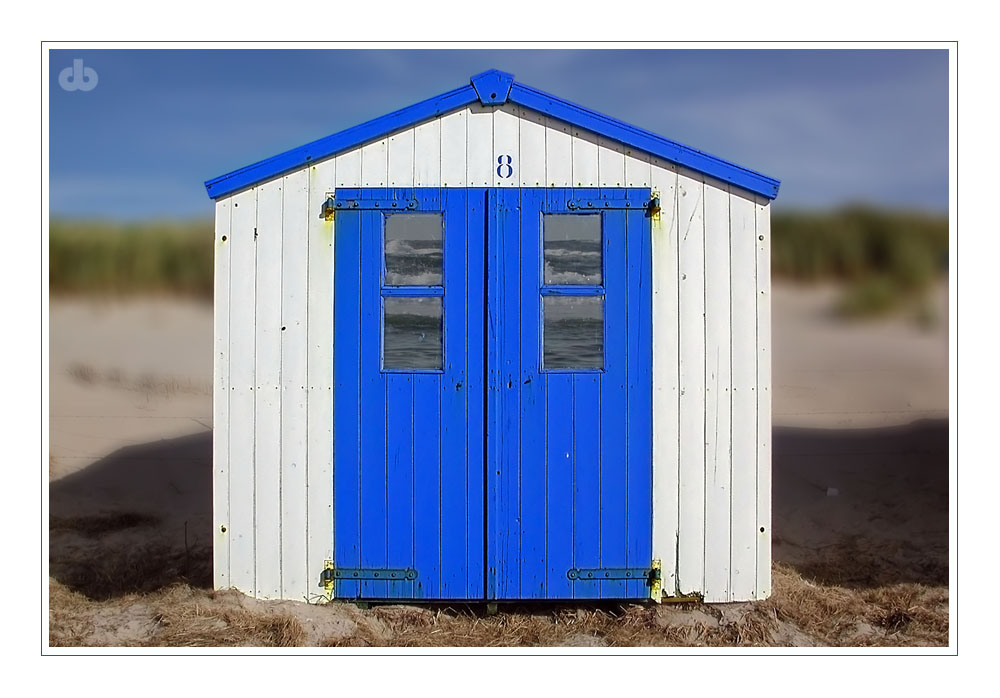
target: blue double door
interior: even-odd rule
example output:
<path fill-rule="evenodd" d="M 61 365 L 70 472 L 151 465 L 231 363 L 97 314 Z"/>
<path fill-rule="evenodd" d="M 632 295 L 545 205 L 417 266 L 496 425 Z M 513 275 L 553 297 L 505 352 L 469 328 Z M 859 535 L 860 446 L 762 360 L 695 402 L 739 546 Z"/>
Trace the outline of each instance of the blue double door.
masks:
<path fill-rule="evenodd" d="M 651 257 L 648 189 L 434 189 L 338 189 L 335 196 L 334 393 L 334 593 L 337 598 L 455 600 L 646 598 L 650 596 L 652 505 Z"/>

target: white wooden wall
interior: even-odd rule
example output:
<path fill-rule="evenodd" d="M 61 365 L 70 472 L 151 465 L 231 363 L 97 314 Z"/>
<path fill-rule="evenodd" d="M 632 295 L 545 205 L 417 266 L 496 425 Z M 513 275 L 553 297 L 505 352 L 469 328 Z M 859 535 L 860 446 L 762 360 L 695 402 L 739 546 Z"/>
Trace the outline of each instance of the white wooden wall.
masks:
<path fill-rule="evenodd" d="M 218 201 L 216 226 L 215 463 L 215 587 L 232 587 L 261 598 L 310 599 L 319 595 L 318 578 L 333 546 L 332 480 L 333 224 L 318 217 L 322 201 L 338 187 L 650 187 L 661 195 L 661 213 L 653 222 L 653 420 L 654 556 L 662 561 L 666 594 L 703 594 L 706 601 L 757 600 L 770 595 L 770 239 L 768 200 L 514 105 L 463 108 Z M 515 175 L 505 180 L 495 172 L 498 154 L 512 155 Z"/>

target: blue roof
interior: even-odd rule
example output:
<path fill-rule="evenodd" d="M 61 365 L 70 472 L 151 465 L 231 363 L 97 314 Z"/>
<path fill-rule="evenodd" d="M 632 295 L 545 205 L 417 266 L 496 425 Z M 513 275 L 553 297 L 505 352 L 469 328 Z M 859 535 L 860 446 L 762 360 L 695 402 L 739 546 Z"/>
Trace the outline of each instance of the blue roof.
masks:
<path fill-rule="evenodd" d="M 599 113 L 514 81 L 512 75 L 495 69 L 471 77 L 469 84 L 410 106 L 207 181 L 205 186 L 210 198 L 217 199 L 334 155 L 476 102 L 486 105 L 517 104 L 677 164 L 771 199 L 776 198 L 780 184 L 778 180 Z"/>

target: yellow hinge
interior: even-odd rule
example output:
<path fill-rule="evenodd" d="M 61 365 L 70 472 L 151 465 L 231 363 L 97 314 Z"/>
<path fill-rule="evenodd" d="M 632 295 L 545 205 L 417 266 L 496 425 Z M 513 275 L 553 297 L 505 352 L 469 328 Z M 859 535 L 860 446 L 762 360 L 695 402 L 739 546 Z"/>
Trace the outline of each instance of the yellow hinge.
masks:
<path fill-rule="evenodd" d="M 651 598 L 657 603 L 662 603 L 662 598 L 661 561 L 658 559 L 653 559 L 651 565 L 652 572 L 651 576 L 650 593 Z"/>
<path fill-rule="evenodd" d="M 333 193 L 327 193 L 327 197 L 321 208 L 321 216 L 325 221 L 330 222 L 334 220 L 335 208 L 335 199 Z"/>
<path fill-rule="evenodd" d="M 325 560 L 324 567 L 324 571 L 330 570 L 330 574 L 324 574 L 322 577 L 325 596 L 328 600 L 332 600 L 334 591 L 334 576 L 332 573 L 335 568 L 332 560 Z"/>

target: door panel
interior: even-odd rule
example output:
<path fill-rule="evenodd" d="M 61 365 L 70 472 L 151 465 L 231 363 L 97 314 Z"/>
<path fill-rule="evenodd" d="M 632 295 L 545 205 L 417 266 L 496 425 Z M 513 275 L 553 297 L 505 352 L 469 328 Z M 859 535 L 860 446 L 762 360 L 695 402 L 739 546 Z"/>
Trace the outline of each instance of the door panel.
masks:
<path fill-rule="evenodd" d="M 648 598 L 649 591 L 643 578 L 615 579 L 619 570 L 648 568 L 651 560 L 651 292 L 650 223 L 645 211 L 649 190 L 510 190 L 495 191 L 489 239 L 488 368 L 490 414 L 486 440 L 492 463 L 488 470 L 487 595 L 499 599 L 560 598 Z M 550 281 L 589 282 L 544 284 L 545 215 L 589 216 L 582 228 L 600 218 L 601 280 L 593 285 L 593 266 L 582 262 L 598 252 L 586 243 L 587 235 L 567 236 L 557 253 L 580 255 L 579 275 L 550 273 Z M 595 309 L 603 308 L 603 353 L 595 353 L 586 334 L 594 331 Z M 594 213 L 569 207 L 572 199 L 606 200 L 619 207 Z M 571 568 L 612 577 L 606 580 L 568 578 Z M 562 356 L 554 368 L 545 366 L 545 357 Z M 544 312 L 562 314 L 547 325 Z M 546 341 L 562 342 L 564 346 L 546 349 Z"/>
<path fill-rule="evenodd" d="M 337 194 L 335 256 L 334 443 L 335 595 L 340 598 L 423 599 L 648 598 L 644 579 L 619 577 L 615 571 L 649 568 L 651 553 L 651 297 L 650 222 L 644 210 L 650 190 L 508 189 L 338 189 Z M 570 574 L 571 570 L 613 571 L 605 580 Z M 572 207 L 580 199 L 608 207 L 596 213 Z"/>
<path fill-rule="evenodd" d="M 483 500 L 483 273 L 468 275 L 469 264 L 482 264 L 485 191 L 458 189 L 338 189 L 335 199 L 347 208 L 336 210 L 334 328 L 335 421 L 334 438 L 334 566 L 339 573 L 334 590 L 338 598 L 483 599 Z M 428 217 L 403 235 L 386 227 L 392 215 Z M 443 259 L 436 276 L 430 262 L 437 244 Z M 440 217 L 440 244 L 433 238 L 434 216 Z"/>

